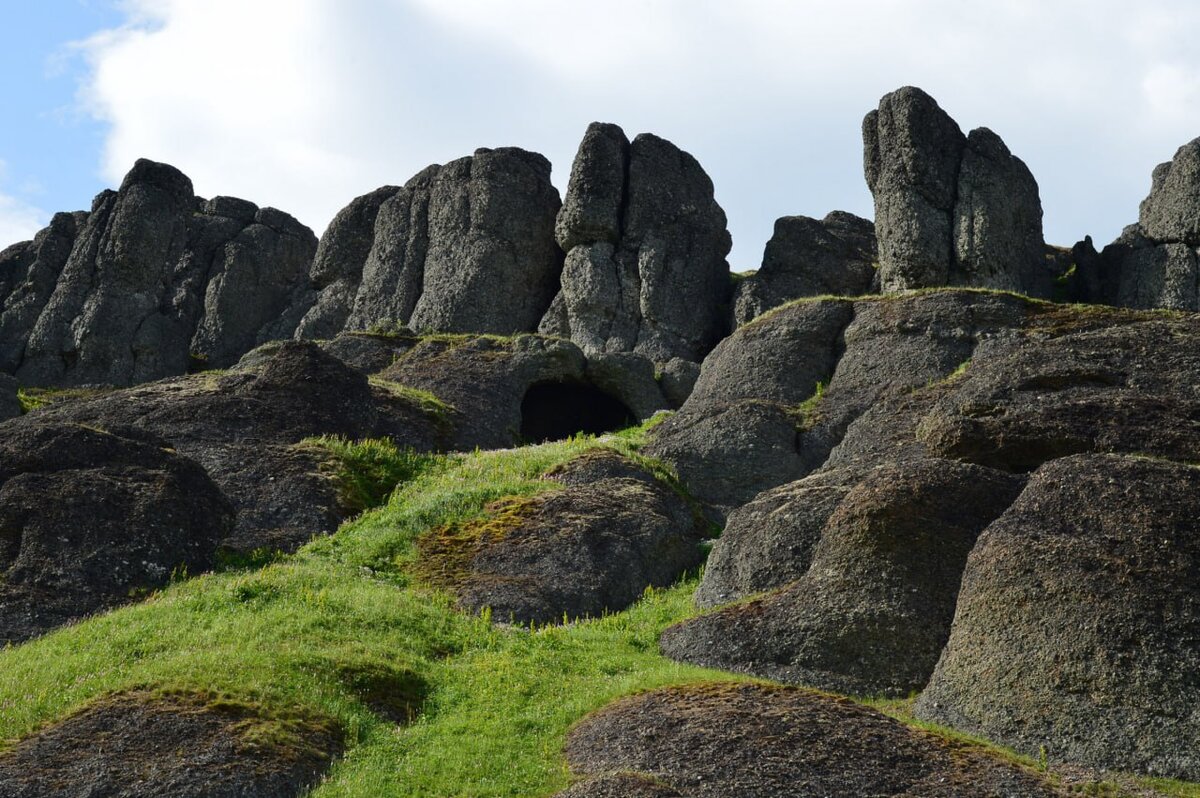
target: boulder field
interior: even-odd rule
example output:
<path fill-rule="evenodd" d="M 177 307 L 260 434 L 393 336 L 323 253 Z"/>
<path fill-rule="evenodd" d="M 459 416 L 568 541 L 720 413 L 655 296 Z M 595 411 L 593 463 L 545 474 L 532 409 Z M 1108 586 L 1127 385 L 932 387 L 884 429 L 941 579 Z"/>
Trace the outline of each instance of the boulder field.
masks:
<path fill-rule="evenodd" d="M 963 129 L 922 90 L 907 86 L 885 96 L 863 121 L 864 169 L 876 216 L 780 217 L 756 273 L 731 275 L 725 214 L 699 161 L 667 140 L 595 122 L 586 129 L 561 198 L 545 157 L 514 147 L 482 150 L 351 200 L 319 238 L 288 214 L 231 197 L 199 198 L 178 169 L 144 160 L 86 212 L 57 214 L 35 238 L 0 251 L 0 657 L 57 641 L 126 603 L 151 618 L 163 593 L 206 623 L 214 606 L 255 613 L 256 579 L 312 581 L 292 606 L 329 606 L 329 579 L 362 580 L 361 593 L 414 614 L 393 622 L 413 648 L 381 658 L 362 638 L 255 662 L 259 690 L 238 698 L 198 688 L 170 644 L 139 640 L 129 661 L 85 671 L 131 673 L 112 690 L 85 688 L 39 716 L 40 701 L 77 683 L 0 701 L 0 710 L 40 718 L 0 745 L 0 795 L 299 795 L 356 766 L 354 748 L 407 737 L 409 720 L 449 718 L 464 699 L 460 676 L 482 663 L 512 696 L 548 700 L 518 676 L 574 657 L 596 658 L 588 693 L 565 677 L 548 707 L 478 702 L 479 717 L 503 716 L 536 743 L 558 796 L 1049 796 L 1070 794 L 1053 766 L 1200 782 L 1200 243 L 1200 138 L 1156 169 L 1136 224 L 1098 253 L 1089 238 L 1069 250 L 1044 243 L 1038 187 L 1027 166 L 988 128 Z M 298 691 L 274 681 L 293 666 L 321 696 L 297 709 Z M 488 759 L 505 763 L 516 740 L 494 740 Z M 614 662 L 579 641 L 603 641 L 630 661 Z M 311 620 L 324 635 L 356 608 L 337 604 L 338 621 Z M 485 727 L 457 719 L 456 741 Z"/>

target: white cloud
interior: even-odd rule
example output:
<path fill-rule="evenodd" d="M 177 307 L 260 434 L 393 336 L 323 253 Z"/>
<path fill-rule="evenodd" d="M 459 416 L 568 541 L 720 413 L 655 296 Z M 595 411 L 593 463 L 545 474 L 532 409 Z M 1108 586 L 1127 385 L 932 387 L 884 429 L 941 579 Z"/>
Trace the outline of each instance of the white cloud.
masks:
<path fill-rule="evenodd" d="M 201 194 L 228 193 L 284 208 L 319 230 L 353 196 L 483 146 L 518 144 L 550 156 L 561 189 L 582 129 L 594 118 L 617 122 L 633 133 L 651 129 L 696 154 L 712 176 L 731 221 L 737 267 L 755 267 L 776 216 L 793 213 L 820 215 L 836 207 L 870 215 L 870 198 L 862 181 L 859 122 L 881 94 L 903 84 L 922 85 L 966 128 L 985 125 L 999 132 L 1040 181 L 1049 239 L 1068 244 L 1090 231 L 1103 243 L 1134 218 L 1153 166 L 1200 132 L 1200 54 L 1188 39 L 1200 22 L 1200 11 L 1179 0 L 1077 0 L 986 3 L 957 0 L 846 0 L 838 4 L 759 0 L 608 0 L 602 4 L 549 0 L 255 0 L 130 0 L 128 26 L 98 35 L 85 45 L 93 70 L 84 94 L 94 114 L 112 123 L 104 157 L 104 172 L 115 183 L 138 156 L 166 160 L 188 172 Z"/>
<path fill-rule="evenodd" d="M 32 239 L 35 233 L 45 225 L 48 220 L 48 213 L 0 189 L 0 250 L 14 243 Z M 0 188 L 3 189 L 3 183 L 6 176 L 6 163 L 0 159 Z"/>

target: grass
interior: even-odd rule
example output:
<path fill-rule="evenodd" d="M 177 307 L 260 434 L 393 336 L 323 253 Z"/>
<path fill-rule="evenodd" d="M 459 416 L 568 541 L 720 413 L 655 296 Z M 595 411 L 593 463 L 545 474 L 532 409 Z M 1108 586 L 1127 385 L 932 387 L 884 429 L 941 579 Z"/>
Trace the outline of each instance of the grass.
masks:
<path fill-rule="evenodd" d="M 333 477 L 338 485 L 342 505 L 355 514 L 382 505 L 397 486 L 444 462 L 445 458 L 415 451 L 410 448 L 398 448 L 391 440 L 379 439 L 352 441 L 336 436 L 320 436 L 303 440 L 297 447 L 322 452 L 328 456 Z"/>
<path fill-rule="evenodd" d="M 23 414 L 57 403 L 94 398 L 115 389 L 109 388 L 19 388 L 18 397 Z"/>
<path fill-rule="evenodd" d="M 824 381 L 818 381 L 811 396 L 800 404 L 791 409 L 791 414 L 796 418 L 798 430 L 802 432 L 810 429 L 820 422 L 820 408 L 827 387 Z"/>
<path fill-rule="evenodd" d="M 173 584 L 142 603 L 93 618 L 0 653 L 0 748 L 88 703 L 119 691 L 172 691 L 217 696 L 269 718 L 296 718 L 344 731 L 348 750 L 313 794 L 314 798 L 365 796 L 547 796 L 570 783 L 561 751 L 566 731 L 585 714 L 622 695 L 663 686 L 715 680 L 748 680 L 666 660 L 657 651 L 662 629 L 693 615 L 694 576 L 667 590 L 650 590 L 627 611 L 564 626 L 509 628 L 456 611 L 449 596 L 414 578 L 418 539 L 434 529 L 484 518 L 489 504 L 558 489 L 538 476 L 590 449 L 605 445 L 638 459 L 647 426 L 600 438 L 586 437 L 511 450 L 417 457 L 376 442 L 312 441 L 338 457 L 366 496 L 379 497 L 391 480 L 401 480 L 387 500 L 294 555 L 227 565 L 225 571 Z"/>
<path fill-rule="evenodd" d="M 726 676 L 664 660 L 657 652 L 657 636 L 666 625 L 690 616 L 694 579 L 667 591 L 649 591 L 638 605 L 624 613 L 563 627 L 508 629 L 456 611 L 445 594 L 409 584 L 416 538 L 435 525 L 480 516 L 488 503 L 504 496 L 529 495 L 554 487 L 537 476 L 587 450 L 603 444 L 636 455 L 639 431 L 597 439 L 589 437 L 507 451 L 427 457 L 385 505 L 344 526 L 337 534 L 262 567 L 206 575 L 170 586 L 142 603 L 102 615 L 0 653 L 0 740 L 11 742 L 93 700 L 118 691 L 154 689 L 222 694 L 276 716 L 299 712 L 345 729 L 350 749 L 315 796 L 502 796 L 551 794 L 569 781 L 559 751 L 567 728 L 587 712 L 631 691 Z M 378 715 L 380 669 L 400 674 L 424 698 L 424 709 L 412 725 L 399 727 Z M 321 443 L 376 469 L 388 451 L 377 446 L 326 440 Z"/>

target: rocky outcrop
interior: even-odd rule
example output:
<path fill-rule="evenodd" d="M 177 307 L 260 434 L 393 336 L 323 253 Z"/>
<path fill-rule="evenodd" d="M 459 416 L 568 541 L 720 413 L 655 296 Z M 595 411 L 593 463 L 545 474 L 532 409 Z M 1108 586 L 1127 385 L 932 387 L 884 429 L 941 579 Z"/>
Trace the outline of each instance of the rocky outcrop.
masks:
<path fill-rule="evenodd" d="M 573 771 L 582 774 L 638 773 L 694 798 L 752 798 L 850 796 L 923 796 L 927 798 L 980 798 L 1001 795 L 1013 798 L 1048 798 L 1060 794 L 1038 775 L 975 747 L 954 743 L 926 732 L 916 731 L 881 713 L 846 700 L 801 690 L 754 684 L 699 684 L 656 690 L 619 700 L 585 718 L 569 732 L 564 753 Z M 606 795 L 584 791 L 567 795 Z"/>
<path fill-rule="evenodd" d="M 423 170 L 400 188 L 389 185 L 358 198 L 338 214 L 321 240 L 311 272 L 312 292 L 299 296 L 292 312 L 305 311 L 295 331 L 296 338 L 330 339 L 343 330 L 367 330 L 383 325 L 405 324 L 417 330 L 503 334 L 534 331 L 558 289 L 563 256 L 554 240 L 554 220 L 562 202 L 550 181 L 550 163 L 541 155 L 516 148 L 478 149 L 474 155 Z"/>
<path fill-rule="evenodd" d="M 22 408 L 18 393 L 18 386 L 14 378 L 4 373 L 0 373 L 0 422 L 15 417 L 22 413 Z"/>
<path fill-rule="evenodd" d="M 1076 273 L 1072 279 L 1071 299 L 1135 308 L 1165 308 L 1190 311 L 1200 310 L 1200 213 L 1197 198 L 1200 194 L 1200 138 L 1180 147 L 1172 160 L 1154 168 L 1150 193 L 1141 204 L 1138 223 L 1127 227 L 1116 240 L 1097 253 L 1089 237 L 1075 246 Z"/>
<path fill-rule="evenodd" d="M 316 535 L 332 532 L 348 513 L 362 509 L 345 506 L 335 481 L 329 477 L 327 457 L 318 449 L 296 446 L 309 436 L 330 435 L 349 439 L 384 438 L 422 452 L 446 447 L 444 417 L 417 398 L 385 382 L 373 382 L 310 343 L 285 342 L 254 368 L 222 374 L 204 374 L 162 381 L 93 398 L 59 404 L 34 412 L 11 424 L 53 420 L 154 435 L 203 466 L 238 512 L 235 527 L 220 541 L 225 547 L 246 553 L 261 548 L 294 550 Z"/>
<path fill-rule="evenodd" d="M 1027 754 L 1115 769 L 1200 781 L 1199 651 L 1193 642 L 1200 636 L 1200 545 L 1194 525 L 1200 509 L 1200 471 L 1189 465 L 1131 457 L 1088 454 L 1055 460 L 1038 469 L 1016 503 L 984 532 L 968 561 L 951 637 L 932 680 L 915 707 L 921 717 L 983 735 Z"/>
<path fill-rule="evenodd" d="M 175 572 L 199 573 L 214 566 L 217 550 L 232 530 L 234 511 L 199 465 L 165 448 L 166 443 L 141 433 L 124 437 L 73 424 L 12 421 L 0 428 L 0 643 L 17 643 L 74 619 L 111 607 L 166 584 Z"/>
<path fill-rule="evenodd" d="M 128 691 L 96 701 L 62 721 L 31 736 L 0 755 L 0 793 L 11 798 L 72 798 L 79 795 L 148 798 L 167 795 L 183 798 L 238 798 L 251 795 L 266 798 L 290 798 L 307 793 L 344 749 L 343 731 L 332 720 L 302 715 L 277 716 L 223 696 L 185 692 Z"/>
<path fill-rule="evenodd" d="M 639 355 L 627 353 L 614 362 L 603 357 L 590 359 L 572 342 L 536 335 L 522 335 L 507 339 L 490 336 L 434 336 L 423 338 L 381 373 L 379 377 L 430 393 L 454 409 L 453 448 L 505 448 L 520 443 L 566 438 L 578 432 L 601 433 L 625 427 L 670 406 L 656 381 L 652 365 Z"/>
<path fill-rule="evenodd" d="M 734 291 L 733 309 L 735 326 L 741 326 L 770 309 L 799 298 L 825 295 L 852 297 L 878 290 L 877 249 L 873 223 L 849 213 L 834 211 L 821 220 L 800 216 L 782 217 L 775 222 L 774 232 L 765 249 L 761 268 L 738 284 Z"/>
<path fill-rule="evenodd" d="M 1023 485 L 1019 478 L 978 466 L 928 459 L 877 467 L 843 494 L 825 520 L 812 551 L 810 566 L 798 580 L 779 592 L 671 627 L 662 637 L 662 650 L 674 659 L 852 694 L 905 696 L 925 686 L 947 640 L 965 560 L 981 530 L 1004 511 Z M 793 514 L 821 516 L 837 492 L 805 491 L 788 508 Z M 787 558 L 792 539 L 778 539 L 778 555 Z M 748 536 L 761 546 L 767 536 Z M 719 591 L 719 584 L 710 584 L 705 594 Z"/>
<path fill-rule="evenodd" d="M 11 286 L 0 310 L 0 367 L 16 374 L 24 384 L 45 386 L 99 383 L 129 385 L 187 372 L 192 365 L 230 366 L 242 353 L 274 335 L 275 322 L 303 280 L 317 242 L 311 232 L 285 213 L 226 196 L 205 201 L 195 196 L 189 179 L 173 167 L 140 159 L 117 190 L 98 195 L 89 214 L 61 214 L 15 257 L 7 250 Z"/>
<path fill-rule="evenodd" d="M 612 451 L 600 450 L 585 455 L 546 475 L 563 489 L 528 497 L 516 497 L 493 503 L 483 518 L 433 529 L 417 541 L 421 557 L 416 570 L 428 583 L 453 591 L 461 608 L 474 612 L 488 609 L 497 621 L 544 624 L 620 611 L 635 602 L 648 587 L 665 587 L 703 562 L 704 523 L 681 496 L 646 470 Z"/>
<path fill-rule="evenodd" d="M 780 347 L 762 328 L 800 329 L 799 320 L 838 306 L 851 316 L 832 355 L 828 388 L 795 412 L 804 417 L 791 462 L 803 478 L 759 494 L 730 513 L 726 532 L 717 542 L 696 597 L 703 606 L 719 605 L 774 591 L 667 630 L 662 639 L 663 651 L 678 659 L 846 692 L 903 695 L 926 684 L 947 639 L 964 562 L 976 535 L 1008 507 L 1027 473 L 1052 460 L 1086 452 L 1125 452 L 1191 463 L 1200 459 L 1194 419 L 1200 411 L 1192 388 L 1200 372 L 1195 352 L 1200 330 L 1194 318 L 1090 307 L 1063 307 L 1000 293 L 946 291 L 899 298 L 803 302 L 782 309 L 735 332 L 704 364 L 705 375 L 741 375 L 733 384 L 757 386 L 759 404 L 795 391 L 757 375 L 773 372 L 803 382 L 816 357 L 798 343 Z M 683 481 L 713 505 L 743 489 L 744 495 L 780 472 L 761 467 L 742 472 L 739 465 L 778 450 L 777 438 L 751 433 L 724 453 L 666 423 L 647 450 L 676 466 Z M 747 401 L 714 393 L 703 378 L 680 415 L 711 424 Z"/>
<path fill-rule="evenodd" d="M 730 288 L 729 268 L 725 260 L 731 246 L 725 215 L 713 197 L 713 184 L 697 161 L 668 141 L 643 133 L 630 143 L 619 126 L 595 122 L 588 127 L 573 164 L 566 196 L 554 230 L 559 244 L 567 254 L 562 276 L 562 287 L 540 325 L 540 332 L 571 339 L 587 353 L 634 351 L 662 364 L 675 357 L 698 362 L 726 332 L 726 312 Z"/>
<path fill-rule="evenodd" d="M 878 109 L 867 114 L 863 122 L 864 170 L 875 204 L 881 286 L 885 292 L 937 286 L 971 286 L 1010 290 L 1041 297 L 1050 297 L 1055 275 L 1046 265 L 1041 223 L 1041 207 L 1036 182 L 1023 162 L 1011 154 L 1000 138 L 986 128 L 975 129 L 967 137 L 931 97 L 915 87 L 905 87 L 882 97 Z"/>
<path fill-rule="evenodd" d="M 970 358 L 981 341 L 1022 328 L 1038 304 L 1010 295 L 948 290 L 923 296 L 801 301 L 787 305 L 738 329 L 706 358 L 694 392 L 676 415 L 655 429 L 647 452 L 670 463 L 690 490 L 720 518 L 761 492 L 800 478 L 824 465 L 853 422 L 876 404 L 947 377 Z"/>

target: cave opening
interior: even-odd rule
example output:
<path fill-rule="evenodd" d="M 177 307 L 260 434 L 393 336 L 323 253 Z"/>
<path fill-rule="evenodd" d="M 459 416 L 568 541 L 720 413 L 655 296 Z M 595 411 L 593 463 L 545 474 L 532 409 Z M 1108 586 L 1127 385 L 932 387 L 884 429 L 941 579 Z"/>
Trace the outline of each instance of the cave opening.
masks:
<path fill-rule="evenodd" d="M 528 443 L 536 443 L 567 438 L 577 433 L 598 434 L 616 430 L 638 423 L 634 413 L 620 401 L 590 384 L 577 382 L 545 382 L 535 384 L 528 389 L 521 403 L 521 439 Z"/>

